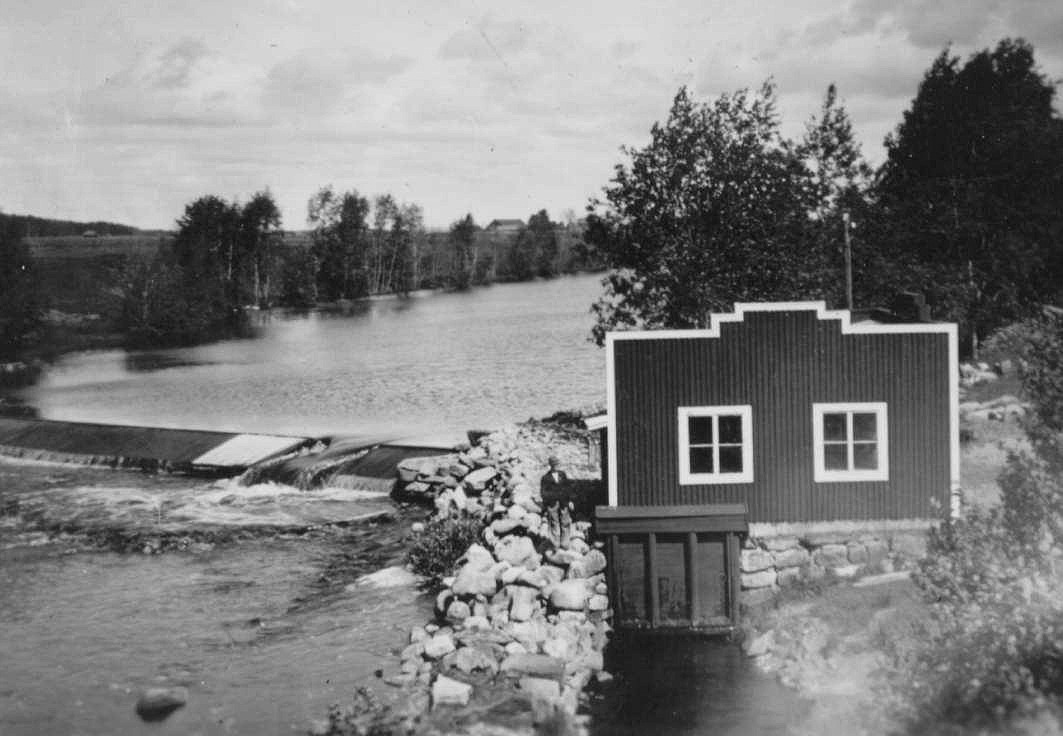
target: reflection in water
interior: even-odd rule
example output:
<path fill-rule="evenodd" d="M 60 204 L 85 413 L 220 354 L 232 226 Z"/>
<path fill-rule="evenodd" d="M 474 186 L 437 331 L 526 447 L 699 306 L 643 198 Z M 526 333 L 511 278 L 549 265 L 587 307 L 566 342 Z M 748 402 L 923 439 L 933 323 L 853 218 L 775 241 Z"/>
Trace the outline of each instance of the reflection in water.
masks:
<path fill-rule="evenodd" d="M 767 736 L 788 734 L 792 725 L 808 710 L 808 705 L 770 676 L 758 671 L 737 645 L 718 640 L 672 635 L 614 635 L 606 651 L 606 668 L 616 679 L 602 687 L 592 702 L 592 734 L 599 736 L 639 736 L 650 733 L 671 736 Z"/>
<path fill-rule="evenodd" d="M 600 293 L 600 276 L 584 275 L 544 281 L 479 288 L 460 293 L 417 293 L 408 298 L 370 299 L 308 313 L 282 311 L 251 314 L 258 339 L 228 340 L 195 347 L 127 354 L 119 349 L 69 355 L 47 370 L 39 383 L 19 393 L 47 419 L 297 434 L 355 433 L 382 436 L 462 432 L 471 427 L 493 427 L 604 400 L 604 353 L 588 340 L 593 320 L 588 308 Z"/>

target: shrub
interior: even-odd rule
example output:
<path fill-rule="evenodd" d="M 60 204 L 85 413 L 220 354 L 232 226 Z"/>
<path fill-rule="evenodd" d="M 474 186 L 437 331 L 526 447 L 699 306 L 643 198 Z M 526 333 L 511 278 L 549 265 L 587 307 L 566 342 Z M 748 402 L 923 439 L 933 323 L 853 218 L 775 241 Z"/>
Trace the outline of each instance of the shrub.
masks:
<path fill-rule="evenodd" d="M 457 562 L 473 543 L 479 542 L 485 525 L 481 519 L 470 517 L 437 517 L 426 522 L 424 530 L 417 534 L 408 552 L 408 561 L 414 572 L 427 578 L 433 584 L 437 584 L 441 579 L 454 571 Z"/>
<path fill-rule="evenodd" d="M 912 732 L 946 732 L 950 729 L 1008 725 L 1016 718 L 1055 712 L 1063 699 L 1063 557 L 1063 460 L 1059 440 L 1063 425 L 1063 324 L 1044 321 L 1040 332 L 1031 337 L 1026 355 L 1031 364 L 1023 377 L 1024 387 L 1034 404 L 1034 415 L 1026 427 L 1035 454 L 1011 454 L 999 479 L 1002 501 L 996 508 L 969 508 L 961 520 L 946 520 L 931 536 L 927 555 L 913 577 L 931 608 L 932 620 L 923 643 L 895 673 L 904 715 Z"/>

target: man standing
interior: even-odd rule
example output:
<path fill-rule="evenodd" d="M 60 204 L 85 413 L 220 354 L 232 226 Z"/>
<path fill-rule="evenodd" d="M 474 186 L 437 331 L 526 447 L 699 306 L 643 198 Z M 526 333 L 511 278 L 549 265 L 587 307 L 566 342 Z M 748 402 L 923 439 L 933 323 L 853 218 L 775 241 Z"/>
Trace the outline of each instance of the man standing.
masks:
<path fill-rule="evenodd" d="M 540 492 L 547 514 L 549 539 L 556 546 L 564 546 L 568 544 L 571 532 L 571 514 L 572 504 L 569 496 L 568 477 L 560 468 L 560 461 L 555 455 L 548 458 L 549 469 L 542 477 L 540 481 Z"/>

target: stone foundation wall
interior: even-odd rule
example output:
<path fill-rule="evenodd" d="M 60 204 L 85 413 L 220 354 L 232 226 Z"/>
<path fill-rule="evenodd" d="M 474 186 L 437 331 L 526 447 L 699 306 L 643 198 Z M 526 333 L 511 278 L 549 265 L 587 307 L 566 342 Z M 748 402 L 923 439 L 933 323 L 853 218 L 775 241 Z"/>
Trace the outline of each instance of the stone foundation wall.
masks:
<path fill-rule="evenodd" d="M 807 533 L 755 535 L 756 530 L 745 540 L 740 559 L 740 600 L 743 605 L 757 605 L 771 599 L 782 589 L 826 578 L 849 579 L 868 574 L 880 573 L 909 568 L 926 554 L 928 523 L 923 523 L 921 528 L 865 528 L 851 530 L 813 531 Z"/>

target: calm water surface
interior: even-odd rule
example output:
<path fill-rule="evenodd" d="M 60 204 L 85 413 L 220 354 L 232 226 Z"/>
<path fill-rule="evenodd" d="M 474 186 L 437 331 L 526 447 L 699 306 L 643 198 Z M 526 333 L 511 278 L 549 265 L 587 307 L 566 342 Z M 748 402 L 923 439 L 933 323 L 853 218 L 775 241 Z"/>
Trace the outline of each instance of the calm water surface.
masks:
<path fill-rule="evenodd" d="M 392 437 L 493 427 L 604 400 L 604 352 L 587 340 L 594 320 L 588 309 L 601 292 L 600 275 L 581 275 L 519 284 L 495 285 L 459 293 L 425 293 L 404 299 L 380 299 L 358 303 L 346 312 L 261 315 L 256 338 L 225 341 L 191 348 L 129 353 L 118 349 L 71 354 L 49 369 L 38 384 L 19 395 L 46 418 L 111 423 L 302 434 L 349 433 Z"/>

